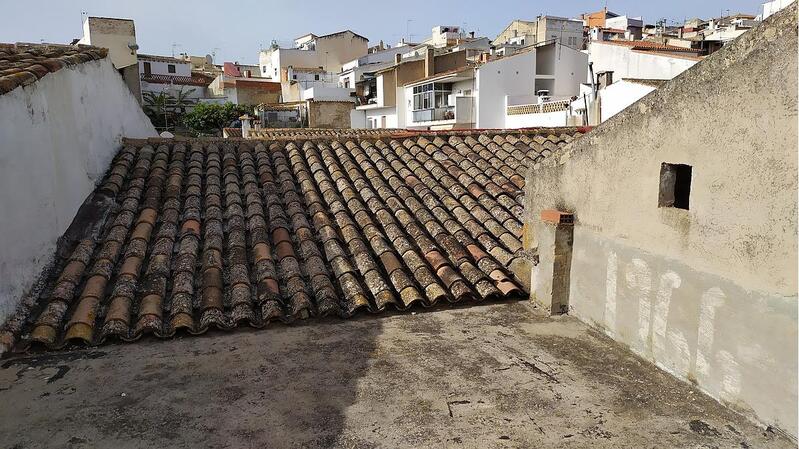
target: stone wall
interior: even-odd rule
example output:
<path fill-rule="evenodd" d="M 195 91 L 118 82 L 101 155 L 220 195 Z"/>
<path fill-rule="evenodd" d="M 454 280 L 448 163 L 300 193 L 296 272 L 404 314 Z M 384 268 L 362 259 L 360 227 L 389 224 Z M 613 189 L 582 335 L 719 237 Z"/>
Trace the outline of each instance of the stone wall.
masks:
<path fill-rule="evenodd" d="M 694 382 L 710 395 L 750 417 L 797 436 L 797 22 L 794 4 L 620 113 L 530 171 L 526 181 L 525 240 L 533 267 L 530 282 L 534 300 L 551 307 L 555 256 L 546 243 L 553 239 L 551 226 L 540 220 L 542 210 L 555 209 L 574 213 L 572 259 L 569 275 L 568 312 L 595 326 L 677 377 Z M 662 163 L 691 165 L 689 208 L 660 207 Z"/>
<path fill-rule="evenodd" d="M 308 101 L 308 128 L 351 128 L 350 113 L 354 108 L 354 103 L 342 101 Z"/>

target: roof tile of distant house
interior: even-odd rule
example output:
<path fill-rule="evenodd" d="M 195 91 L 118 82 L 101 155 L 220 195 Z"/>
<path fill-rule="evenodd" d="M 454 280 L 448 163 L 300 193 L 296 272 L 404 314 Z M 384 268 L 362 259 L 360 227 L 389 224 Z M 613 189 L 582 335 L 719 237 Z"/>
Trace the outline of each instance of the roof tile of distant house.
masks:
<path fill-rule="evenodd" d="M 91 46 L 77 45 L 10 43 L 0 43 L 0 95 L 7 93 L 18 87 L 32 84 L 49 73 L 55 72 L 64 67 L 105 58 L 108 50 Z"/>
<path fill-rule="evenodd" d="M 138 53 L 137 56 L 138 59 L 144 61 L 152 61 L 169 63 L 176 64 L 190 64 L 190 61 L 168 56 L 153 55 Z"/>
<path fill-rule="evenodd" d="M 317 35 L 310 33 L 303 35 L 294 40 L 298 40 L 310 36 L 317 39 L 322 38 L 326 38 L 335 37 L 343 34 L 350 33 L 359 38 L 368 41 L 368 38 L 367 38 L 348 29 L 349 30 L 344 30 L 324 35 Z"/>
<path fill-rule="evenodd" d="M 701 53 L 701 50 L 697 49 L 681 47 L 649 41 L 638 40 L 634 41 L 620 40 L 611 40 L 607 41 L 593 41 L 598 43 L 624 46 L 629 47 L 634 50 L 659 51 L 668 52 L 681 52 L 697 54 Z"/>
<path fill-rule="evenodd" d="M 126 140 L 94 194 L 105 197 L 106 219 L 95 224 L 98 234 L 72 243 L 45 288 L 38 310 L 21 310 L 0 336 L 8 344 L 11 335 L 26 334 L 23 342 L 38 341 L 53 348 L 75 340 L 95 344 L 110 339 L 134 340 L 148 333 L 167 338 L 178 332 L 201 333 L 210 328 L 231 329 L 241 325 L 260 327 L 270 322 L 329 315 L 349 317 L 361 310 L 378 311 L 446 303 L 522 297 L 522 288 L 509 268 L 521 247 L 524 170 L 579 135 L 577 128 L 513 131 L 474 131 L 442 133 L 396 132 L 377 137 L 310 136 L 273 140 L 170 139 Z"/>
<path fill-rule="evenodd" d="M 141 81 L 156 84 L 190 85 L 191 86 L 208 86 L 214 79 L 214 78 L 204 74 L 198 73 L 192 73 L 192 76 L 181 76 L 162 74 L 142 74 Z"/>

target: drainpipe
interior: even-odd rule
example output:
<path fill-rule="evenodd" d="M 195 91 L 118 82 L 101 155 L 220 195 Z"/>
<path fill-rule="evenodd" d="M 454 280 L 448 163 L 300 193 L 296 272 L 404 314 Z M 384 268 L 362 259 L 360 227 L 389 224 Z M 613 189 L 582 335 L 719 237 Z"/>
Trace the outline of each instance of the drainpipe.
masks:
<path fill-rule="evenodd" d="M 593 99 L 596 100 L 597 96 L 597 90 L 594 73 L 593 70 L 593 63 L 589 61 L 588 65 L 591 79 L 591 83 Z"/>

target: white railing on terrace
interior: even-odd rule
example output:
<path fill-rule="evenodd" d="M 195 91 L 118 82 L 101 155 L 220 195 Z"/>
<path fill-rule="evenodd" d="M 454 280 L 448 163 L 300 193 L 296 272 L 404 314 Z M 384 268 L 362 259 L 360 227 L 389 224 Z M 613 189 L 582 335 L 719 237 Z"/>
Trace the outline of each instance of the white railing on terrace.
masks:
<path fill-rule="evenodd" d="M 546 113 L 564 111 L 568 109 L 571 102 L 572 101 L 567 99 L 539 104 L 512 105 L 507 107 L 507 115 L 520 115 L 529 114 Z"/>

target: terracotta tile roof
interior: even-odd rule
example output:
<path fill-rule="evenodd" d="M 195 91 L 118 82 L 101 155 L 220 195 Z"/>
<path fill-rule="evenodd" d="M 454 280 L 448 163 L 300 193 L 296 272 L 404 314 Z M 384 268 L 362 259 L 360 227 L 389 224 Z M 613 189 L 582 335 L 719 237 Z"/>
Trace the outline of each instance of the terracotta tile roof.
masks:
<path fill-rule="evenodd" d="M 192 73 L 192 76 L 182 76 L 159 74 L 141 74 L 141 81 L 157 84 L 170 84 L 181 85 L 204 86 L 208 86 L 215 78 L 199 73 Z"/>
<path fill-rule="evenodd" d="M 279 140 L 305 138 L 346 138 L 369 137 L 377 137 L 390 135 L 394 133 L 402 132 L 402 130 L 394 129 L 337 129 L 315 128 L 262 128 L 264 129 L 251 130 L 249 135 L 253 138 Z"/>
<path fill-rule="evenodd" d="M 97 236 L 71 243 L 44 290 L 38 308 L 19 311 L 0 334 L 0 342 L 24 334 L 20 347 L 33 340 L 55 348 L 70 342 L 100 343 L 109 339 L 135 340 L 147 333 L 169 338 L 178 332 L 201 333 L 212 327 L 227 330 L 242 325 L 260 327 L 277 320 L 287 322 L 310 316 L 351 316 L 362 310 L 407 309 L 417 305 L 523 297 L 521 287 L 509 268 L 520 249 L 522 197 L 525 169 L 579 135 L 575 128 L 508 132 L 405 133 L 405 137 L 353 138 L 334 136 L 280 140 L 166 139 L 126 140 L 94 195 L 108 196 L 106 221 L 96 223 Z"/>
<path fill-rule="evenodd" d="M 229 138 L 239 138 L 243 137 L 242 130 L 242 128 L 235 128 L 225 127 L 227 128 L 223 128 L 223 136 Z"/>
<path fill-rule="evenodd" d="M 608 41 L 594 41 L 591 43 L 609 44 L 629 47 L 634 50 L 658 51 L 669 52 L 680 52 L 697 54 L 701 53 L 701 50 L 697 49 L 674 46 L 651 41 L 635 40 L 637 41 L 615 40 Z"/>
<path fill-rule="evenodd" d="M 7 43 L 0 43 L 0 96 L 18 87 L 31 84 L 49 73 L 55 72 L 64 67 L 105 58 L 108 50 L 90 46 L 78 45 Z"/>
<path fill-rule="evenodd" d="M 147 54 L 137 53 L 137 59 L 145 61 L 152 61 L 168 63 L 179 64 L 190 64 L 190 61 L 168 56 L 152 55 Z"/>

